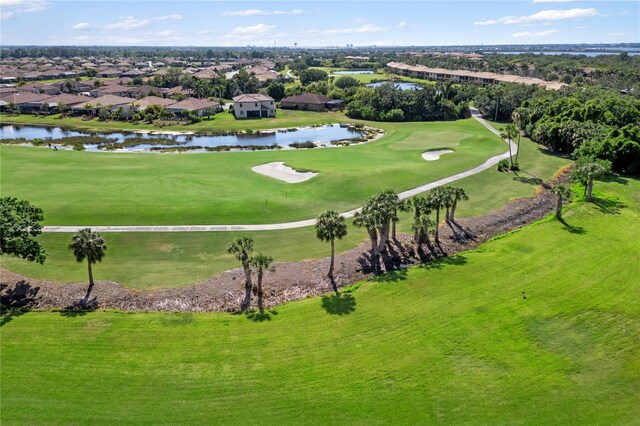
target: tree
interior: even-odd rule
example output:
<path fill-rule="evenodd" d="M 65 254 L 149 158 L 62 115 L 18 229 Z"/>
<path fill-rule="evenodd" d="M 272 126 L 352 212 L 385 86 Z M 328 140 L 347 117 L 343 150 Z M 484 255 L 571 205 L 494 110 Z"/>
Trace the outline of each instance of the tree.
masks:
<path fill-rule="evenodd" d="M 428 198 L 416 196 L 411 201 L 411 205 L 414 209 L 414 218 L 412 227 L 414 231 L 414 241 L 418 246 L 424 242 L 429 242 L 428 231 L 428 227 L 433 225 L 433 222 L 428 218 L 431 213 L 431 205 Z M 429 219 L 427 223 L 425 219 Z"/>
<path fill-rule="evenodd" d="M 317 69 L 306 69 L 300 73 L 300 81 L 303 85 L 307 85 L 313 82 L 319 81 L 323 81 L 327 80 L 328 74 L 324 71 Z"/>
<path fill-rule="evenodd" d="M 378 224 L 378 219 L 375 213 L 369 209 L 368 210 L 366 204 L 361 211 L 356 213 L 354 219 L 354 225 L 358 227 L 364 227 L 367 231 L 369 235 L 371 243 L 371 261 L 373 266 L 377 268 L 379 255 L 378 252 L 378 234 L 377 230 Z"/>
<path fill-rule="evenodd" d="M 559 184 L 551 189 L 552 194 L 557 195 L 556 216 L 559 220 L 561 220 L 563 200 L 569 200 L 572 194 L 571 188 L 565 184 Z"/>
<path fill-rule="evenodd" d="M 67 113 L 70 112 L 71 108 L 66 104 L 62 103 L 60 103 L 56 106 L 56 110 L 61 116 L 62 117 L 66 116 Z"/>
<path fill-rule="evenodd" d="M 285 88 L 284 84 L 280 82 L 272 82 L 267 88 L 267 94 L 272 97 L 275 101 L 279 101 L 283 99 L 285 96 L 286 91 Z"/>
<path fill-rule="evenodd" d="M 360 85 L 359 81 L 353 77 L 349 76 L 342 76 L 335 80 L 335 86 L 341 89 L 345 89 L 349 87 L 356 87 Z"/>
<path fill-rule="evenodd" d="M 93 231 L 89 228 L 82 228 L 78 234 L 73 235 L 72 240 L 68 247 L 71 251 L 72 250 L 77 262 L 83 262 L 86 258 L 88 267 L 89 286 L 84 299 L 86 301 L 88 298 L 94 285 L 92 265 L 98 262 L 101 262 L 105 255 L 105 252 L 107 248 L 105 241 L 99 233 Z"/>
<path fill-rule="evenodd" d="M 329 272 L 327 276 L 331 281 L 335 291 L 337 292 L 337 288 L 335 283 L 333 274 L 334 268 L 334 259 L 335 251 L 334 242 L 336 238 L 340 239 L 347 235 L 347 227 L 344 218 L 337 212 L 332 210 L 328 210 L 318 215 L 316 222 L 316 234 L 317 238 L 323 241 L 330 241 L 331 245 L 331 256 Z"/>
<path fill-rule="evenodd" d="M 515 163 L 518 164 L 518 159 L 520 151 L 521 141 L 522 125 L 522 121 L 523 117 L 522 116 L 524 113 L 524 109 L 518 108 L 513 111 L 512 116 L 512 120 L 517 130 L 518 141 L 517 144 L 518 148 L 516 152 Z"/>
<path fill-rule="evenodd" d="M 427 201 L 430 207 L 436 211 L 435 232 L 435 239 L 436 243 L 439 243 L 439 224 L 440 210 L 445 202 L 446 192 L 442 187 L 436 187 L 430 191 L 427 197 Z"/>
<path fill-rule="evenodd" d="M 28 201 L 18 199 L 11 197 L 2 197 L 0 200 L 0 255 L 8 254 L 17 257 L 42 264 L 45 260 L 46 256 L 46 252 L 40 243 L 34 239 L 41 234 L 42 227 L 39 223 L 45 218 L 41 209 L 31 205 Z"/>
<path fill-rule="evenodd" d="M 514 171 L 514 166 L 512 154 L 512 149 L 511 145 L 513 140 L 517 134 L 517 130 L 513 124 L 509 123 L 510 124 L 505 125 L 503 129 L 501 130 L 500 135 L 501 138 L 506 141 L 509 147 L 510 169 Z"/>
<path fill-rule="evenodd" d="M 451 187 L 452 195 L 452 203 L 449 217 L 449 221 L 455 222 L 455 213 L 458 201 L 464 200 L 468 200 L 469 198 L 464 189 L 460 187 Z"/>
<path fill-rule="evenodd" d="M 273 261 L 272 257 L 268 256 L 258 253 L 250 259 L 250 263 L 257 269 L 257 286 L 258 306 L 261 311 L 263 308 L 263 290 L 262 283 L 263 277 L 265 272 L 272 272 L 276 270 L 272 265 Z"/>
<path fill-rule="evenodd" d="M 578 160 L 572 173 L 573 180 L 580 182 L 585 188 L 584 193 L 587 197 L 587 201 L 592 201 L 593 180 L 602 177 L 609 173 L 611 169 L 611 162 L 604 160 L 583 157 Z"/>
<path fill-rule="evenodd" d="M 253 250 L 253 239 L 248 237 L 236 237 L 228 246 L 227 251 L 234 254 L 241 263 L 245 276 L 245 299 L 241 307 L 244 310 L 248 309 L 251 299 L 251 294 L 253 286 L 252 281 L 250 264 L 251 254 Z"/>

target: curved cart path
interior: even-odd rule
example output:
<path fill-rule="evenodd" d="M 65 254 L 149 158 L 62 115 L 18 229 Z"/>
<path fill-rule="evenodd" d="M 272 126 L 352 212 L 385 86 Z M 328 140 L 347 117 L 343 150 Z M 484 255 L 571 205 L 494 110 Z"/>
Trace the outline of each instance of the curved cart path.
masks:
<path fill-rule="evenodd" d="M 176 225 L 154 226 L 90 226 L 94 231 L 101 232 L 214 232 L 237 231 L 261 231 L 280 230 L 314 226 L 316 222 L 316 218 L 292 222 L 268 224 L 226 225 Z M 403 192 L 399 194 L 400 199 L 408 198 L 425 192 L 437 187 L 445 185 L 481 172 L 494 166 L 501 160 L 509 158 L 509 151 L 490 158 L 481 165 L 465 171 Z M 73 233 L 89 226 L 44 226 L 42 232 L 61 233 Z M 482 118 L 477 109 L 471 108 L 472 117 L 482 124 L 491 132 L 499 136 L 499 132 Z M 346 218 L 352 217 L 362 208 L 358 208 L 340 214 Z M 517 152 L 518 146 L 513 141 L 509 141 L 513 155 Z"/>

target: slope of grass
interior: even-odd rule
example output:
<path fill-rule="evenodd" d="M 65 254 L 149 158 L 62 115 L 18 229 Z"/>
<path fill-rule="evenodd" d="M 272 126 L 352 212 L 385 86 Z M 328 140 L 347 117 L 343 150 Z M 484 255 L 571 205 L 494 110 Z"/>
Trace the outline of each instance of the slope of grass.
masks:
<path fill-rule="evenodd" d="M 45 224 L 58 225 L 145 225 L 180 224 L 233 224 L 283 222 L 311 218 L 327 208 L 344 211 L 357 207 L 377 191 L 386 188 L 402 191 L 482 164 L 488 157 L 504 152 L 505 144 L 473 119 L 450 122 L 410 123 L 375 123 L 389 132 L 384 138 L 362 145 L 328 149 L 214 153 L 206 154 L 165 154 L 98 153 L 67 151 L 53 151 L 48 149 L 16 146 L 1 146 L 2 168 L 0 172 L 4 194 L 28 200 L 46 211 Z M 308 181 L 293 185 L 251 171 L 253 165 L 281 160 L 297 169 L 318 171 L 319 175 Z M 458 138 L 446 141 L 456 152 L 434 162 L 425 162 L 420 155 L 427 147 L 440 148 L 440 136 L 444 131 L 454 131 Z M 408 139 L 415 133 L 421 141 L 413 149 L 393 150 L 394 143 Z"/>
<path fill-rule="evenodd" d="M 640 307 L 636 302 L 640 287 L 639 274 L 640 234 L 640 180 L 620 179 L 616 182 L 597 186 L 597 204 L 582 204 L 565 213 L 571 229 L 551 219 L 489 242 L 476 252 L 465 253 L 438 264 L 388 276 L 364 284 L 352 293 L 291 303 L 263 315 L 123 313 L 94 312 L 81 315 L 39 312 L 4 317 L 1 336 L 2 423 L 10 424 L 245 424 L 253 422 L 288 424 L 520 424 L 524 425 L 635 424 L 640 416 Z"/>
<path fill-rule="evenodd" d="M 94 268 L 98 278 L 112 280 L 133 288 L 176 287 L 196 283 L 227 269 L 237 267 L 237 261 L 226 253 L 226 246 L 236 234 L 253 237 L 259 250 L 269 254 L 279 261 L 294 261 L 327 256 L 327 245 L 316 240 L 314 228 L 304 228 L 292 230 L 261 232 L 229 233 L 105 233 L 109 249 L 105 260 Z M 544 154 L 535 144 L 527 140 L 522 143 L 520 161 L 524 170 L 519 177 L 509 173 L 499 173 L 492 169 L 459 181 L 455 184 L 465 188 L 471 199 L 458 206 L 458 217 L 482 215 L 500 208 L 512 198 L 533 196 L 537 179 L 548 180 L 559 168 L 569 162 L 565 159 Z M 67 247 L 71 234 L 45 234 L 39 237 L 50 256 L 43 266 L 13 258 L 2 258 L 2 266 L 28 276 L 62 282 L 85 281 L 85 268 L 75 262 Z M 361 229 L 349 226 L 348 236 L 337 243 L 337 251 L 342 252 L 354 247 L 367 237 Z M 405 232 L 411 232 L 411 214 L 406 214 L 401 217 L 399 229 Z"/>

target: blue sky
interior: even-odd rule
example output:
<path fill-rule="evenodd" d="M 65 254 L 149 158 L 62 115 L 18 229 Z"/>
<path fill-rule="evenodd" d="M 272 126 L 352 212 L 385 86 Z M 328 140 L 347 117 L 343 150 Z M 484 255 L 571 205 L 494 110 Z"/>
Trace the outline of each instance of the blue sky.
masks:
<path fill-rule="evenodd" d="M 388 45 L 529 44 L 547 43 L 597 43 L 640 42 L 640 1 L 529 0 L 525 1 L 321 1 L 69 1 L 47 0 L 0 0 L 0 44 L 5 45 L 121 45 L 195 46 L 292 46 L 296 43 L 301 46 Z"/>

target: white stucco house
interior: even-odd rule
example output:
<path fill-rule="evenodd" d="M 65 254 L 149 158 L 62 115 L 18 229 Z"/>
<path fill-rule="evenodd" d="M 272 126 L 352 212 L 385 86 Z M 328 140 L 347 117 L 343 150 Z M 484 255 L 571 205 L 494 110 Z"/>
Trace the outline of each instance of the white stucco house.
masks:
<path fill-rule="evenodd" d="M 252 118 L 275 117 L 275 108 L 276 110 L 274 99 L 268 96 L 260 94 L 243 94 L 233 98 L 233 107 L 232 105 L 233 112 L 236 118 Z"/>

